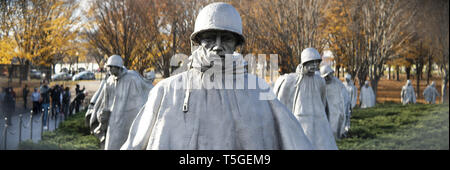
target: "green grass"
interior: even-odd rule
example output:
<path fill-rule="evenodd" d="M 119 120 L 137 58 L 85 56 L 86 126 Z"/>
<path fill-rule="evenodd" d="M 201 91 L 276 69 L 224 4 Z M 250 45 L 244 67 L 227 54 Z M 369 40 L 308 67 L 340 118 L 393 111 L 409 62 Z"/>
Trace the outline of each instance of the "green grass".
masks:
<path fill-rule="evenodd" d="M 19 144 L 19 149 L 22 150 L 96 150 L 100 149 L 99 142 L 97 138 L 89 133 L 89 128 L 85 126 L 84 122 L 84 118 L 85 112 L 79 112 L 65 121 L 61 123 L 56 131 L 51 132 L 47 131 L 43 133 L 42 140 L 38 143 L 34 143 L 29 140 L 23 142 Z"/>
<path fill-rule="evenodd" d="M 389 103 L 379 104 L 376 107 L 367 109 L 356 109 L 352 115 L 351 126 L 348 137 L 337 141 L 338 148 L 344 150 L 449 150 L 449 105 L 428 105 L 422 104 L 408 105 L 404 106 L 400 104 Z"/>

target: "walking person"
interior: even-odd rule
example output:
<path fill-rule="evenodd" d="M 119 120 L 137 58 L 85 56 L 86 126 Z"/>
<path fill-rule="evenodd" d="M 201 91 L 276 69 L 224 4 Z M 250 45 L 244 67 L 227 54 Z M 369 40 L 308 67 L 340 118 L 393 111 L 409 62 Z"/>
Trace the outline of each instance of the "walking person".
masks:
<path fill-rule="evenodd" d="M 47 82 L 48 81 L 44 80 L 43 84 L 40 89 L 41 97 L 41 104 L 43 111 L 44 109 L 43 116 L 43 120 L 44 129 L 46 130 L 48 129 L 47 124 L 48 109 L 50 105 L 50 90 L 47 84 Z"/>
<path fill-rule="evenodd" d="M 40 112 L 39 105 L 40 105 L 39 100 L 41 96 L 40 97 L 40 93 L 39 93 L 37 88 L 34 88 L 34 91 L 31 96 L 32 101 L 33 105 L 33 108 L 32 109 L 34 114 L 38 114 Z"/>
<path fill-rule="evenodd" d="M 28 87 L 27 84 L 25 84 L 23 89 L 22 90 L 22 95 L 24 103 L 24 108 L 27 109 L 27 97 L 29 93 Z"/>
<path fill-rule="evenodd" d="M 69 110 L 70 114 L 75 114 L 79 112 L 80 110 L 81 104 L 82 104 L 84 99 L 86 95 L 84 92 L 83 93 L 79 93 L 79 94 L 75 96 L 74 100 L 72 102 Z M 75 113 L 71 113 L 73 112 L 74 109 L 75 111 Z"/>
<path fill-rule="evenodd" d="M 57 115 L 60 111 L 61 106 L 60 101 L 60 93 L 61 95 L 60 89 L 58 84 L 57 84 L 51 89 L 50 93 L 51 94 L 52 110 L 52 119 L 55 119 Z"/>
<path fill-rule="evenodd" d="M 62 99 L 62 111 L 64 114 L 65 119 L 69 114 L 69 110 L 70 100 L 71 96 L 69 87 L 65 87 L 64 91 L 62 95 L 63 96 Z"/>
<path fill-rule="evenodd" d="M 4 98 L 6 94 L 7 89 L 5 88 L 1 88 L 2 91 L 0 93 L 0 114 L 3 116 L 7 116 L 2 114 L 4 114 Z"/>
<path fill-rule="evenodd" d="M 9 87 L 10 91 L 12 95 L 12 103 L 11 103 L 12 105 L 11 110 L 12 108 L 12 113 L 15 113 L 16 105 L 16 94 L 13 88 L 14 87 Z"/>
<path fill-rule="evenodd" d="M 75 113 L 78 113 L 79 111 L 79 109 L 85 97 L 84 93 L 85 87 L 82 88 L 84 89 L 80 89 L 80 85 L 78 84 L 76 84 L 76 90 L 75 88 L 76 96 L 74 100 L 75 104 Z"/>
<path fill-rule="evenodd" d="M 14 99 L 15 101 L 11 86 L 10 88 L 7 88 L 3 101 L 3 105 L 4 111 L 6 115 L 5 116 L 7 119 L 6 125 L 7 123 L 10 127 L 12 125 L 11 120 L 12 114 L 13 114 L 15 110 Z"/>
<path fill-rule="evenodd" d="M 85 88 L 83 85 L 83 89 L 80 89 L 80 85 L 78 84 L 76 84 L 76 90 L 75 88 L 76 95 L 77 95 L 84 92 Z"/>
<path fill-rule="evenodd" d="M 64 91 L 65 89 L 63 84 L 62 83 L 59 87 L 60 96 L 59 97 L 59 102 L 61 106 L 60 109 L 60 113 L 63 114 L 63 105 L 62 107 L 63 103 L 63 97 Z"/>

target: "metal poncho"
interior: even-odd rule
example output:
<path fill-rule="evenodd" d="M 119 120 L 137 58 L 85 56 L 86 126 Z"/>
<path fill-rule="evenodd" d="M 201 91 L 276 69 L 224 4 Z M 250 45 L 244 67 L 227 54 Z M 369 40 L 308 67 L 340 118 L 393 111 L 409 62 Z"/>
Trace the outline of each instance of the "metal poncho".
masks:
<path fill-rule="evenodd" d="M 438 91 L 436 90 L 435 86 L 435 82 L 433 81 L 430 85 L 426 87 L 423 93 L 424 97 L 426 102 L 433 104 L 435 104 L 436 100 L 436 98 L 440 96 Z"/>
<path fill-rule="evenodd" d="M 275 98 L 264 80 L 245 73 L 242 55 L 227 56 L 224 63 L 220 58 L 206 55 L 206 49 L 201 47 L 190 49 L 194 52 L 189 58 L 190 69 L 159 82 L 148 96 L 148 100 L 134 121 L 127 140 L 121 149 L 234 149 L 313 149 L 309 141 L 304 134 L 301 126 L 287 108 L 276 99 L 262 100 L 263 94 L 268 94 Z M 196 41 L 198 33 L 209 30 L 221 30 L 233 32 L 238 35 L 238 44 L 244 42 L 241 19 L 237 10 L 229 4 L 221 3 L 212 3 L 201 10 L 196 20 L 194 32 L 191 36 L 191 42 Z M 219 87 L 225 85 L 233 85 L 228 88 Z"/>
<path fill-rule="evenodd" d="M 371 86 L 367 86 L 367 88 L 365 85 L 361 87 L 360 96 L 360 100 L 361 108 L 367 108 L 375 106 L 375 95 Z M 367 81 L 364 83 L 368 85 L 370 83 Z"/>
<path fill-rule="evenodd" d="M 85 118 L 85 124 L 91 128 L 91 132 L 93 133 L 93 131 L 98 124 L 98 122 L 93 122 L 97 119 L 93 118 L 96 117 L 96 113 L 103 110 L 102 103 L 97 101 L 102 101 L 103 99 L 104 93 L 103 95 L 103 90 L 106 83 L 106 80 L 102 80 L 100 84 L 99 88 L 94 94 L 89 103 L 88 110 L 86 111 Z"/>
<path fill-rule="evenodd" d="M 357 100 L 357 90 L 356 85 L 355 87 L 353 80 L 352 82 L 351 75 L 346 73 L 345 78 L 349 80 L 349 82 L 345 81 L 343 83 L 347 90 L 349 98 L 350 98 L 351 104 L 351 108 L 354 108 L 356 106 Z"/>
<path fill-rule="evenodd" d="M 406 104 L 413 103 L 413 104 L 416 103 L 416 98 L 415 94 L 414 89 L 411 84 L 411 81 L 409 80 L 407 80 L 407 83 L 402 87 L 401 96 L 401 100 L 404 105 Z"/>
<path fill-rule="evenodd" d="M 128 138 L 121 149 L 180 150 L 178 149 L 199 150 L 230 150 L 253 149 L 257 150 L 270 149 L 313 149 L 309 141 L 304 134 L 301 126 L 295 118 L 284 105 L 273 96 L 274 99 L 266 100 L 260 100 L 263 93 L 274 95 L 265 81 L 245 72 L 242 56 L 235 53 L 228 62 L 223 63 L 217 58 L 206 56 L 205 48 L 199 47 L 192 55 L 191 69 L 187 71 L 170 77 L 158 83 L 149 94 L 148 100 L 132 124 Z M 231 88 L 209 88 L 205 85 L 212 81 L 215 86 L 237 83 Z M 252 87 L 247 83 L 251 81 L 257 81 L 256 85 Z M 238 82 L 243 83 L 242 89 L 237 88 Z M 235 67 L 232 71 L 228 70 L 231 63 Z M 227 67 L 222 71 L 222 65 Z M 221 73 L 226 76 L 220 77 Z"/>
<path fill-rule="evenodd" d="M 291 110 L 302 126 L 305 134 L 311 142 L 315 149 L 331 150 L 337 148 L 331 127 L 330 127 L 325 110 L 326 100 L 326 88 L 324 79 L 315 73 L 313 76 L 306 76 L 301 73 L 301 67 L 298 67 L 300 72 L 287 74 L 280 76 L 276 82 L 273 89 L 279 100 Z"/>
<path fill-rule="evenodd" d="M 90 121 L 91 129 L 96 136 L 100 138 L 104 138 L 105 145 L 104 150 L 118 150 L 126 140 L 131 124 L 141 108 L 147 100 L 148 93 L 152 89 L 153 85 L 143 78 L 137 72 L 124 68 L 118 77 L 112 75 L 108 78 L 103 86 L 96 103 Z M 107 125 L 102 125 L 100 122 L 103 110 L 107 110 L 111 111 L 109 116 Z M 106 126 L 106 134 L 101 130 L 101 126 Z"/>
<path fill-rule="evenodd" d="M 328 118 L 331 127 L 333 131 L 334 136 L 338 139 L 342 137 L 346 131 L 345 130 L 346 120 L 346 116 L 349 115 L 350 107 L 350 101 L 347 92 L 346 88 L 340 80 L 333 76 L 330 82 L 326 82 L 326 94 L 328 113 Z M 326 66 L 321 67 L 320 71 L 322 77 L 326 77 L 328 74 L 332 74 L 334 72 L 328 65 L 324 65 Z"/>

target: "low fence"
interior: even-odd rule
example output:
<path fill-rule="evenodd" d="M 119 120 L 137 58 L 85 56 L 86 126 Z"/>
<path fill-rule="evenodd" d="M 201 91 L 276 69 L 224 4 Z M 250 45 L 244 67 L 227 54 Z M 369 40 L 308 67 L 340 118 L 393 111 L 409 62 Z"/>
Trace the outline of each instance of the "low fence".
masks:
<path fill-rule="evenodd" d="M 13 120 L 9 120 L 5 113 L 3 129 L 0 140 L 1 142 L 1 146 L 0 150 L 10 150 L 17 149 L 19 144 L 25 140 L 38 141 L 42 139 L 42 135 L 44 131 L 52 131 L 56 129 L 60 123 L 67 119 L 63 113 L 59 111 L 59 108 L 54 108 L 53 109 L 51 105 L 48 109 L 48 116 L 44 119 L 44 109 L 39 113 L 35 114 L 32 110 L 26 113 L 19 113 L 16 121 L 10 123 L 14 126 L 9 125 L 7 122 Z M 45 121 L 48 128 L 46 130 L 44 127 L 44 121 Z M 9 145 L 14 145 L 17 144 L 17 148 L 16 147 L 12 147 Z M 69 112 L 67 115 L 68 116 L 72 115 Z M 14 116 L 8 116 L 11 118 Z"/>

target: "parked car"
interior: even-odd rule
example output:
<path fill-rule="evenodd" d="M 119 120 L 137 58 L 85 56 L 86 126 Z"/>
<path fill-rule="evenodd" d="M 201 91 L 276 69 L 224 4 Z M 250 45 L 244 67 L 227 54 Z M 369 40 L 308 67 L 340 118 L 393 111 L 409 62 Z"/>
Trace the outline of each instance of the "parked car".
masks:
<path fill-rule="evenodd" d="M 34 69 L 33 68 L 30 72 L 30 78 L 33 79 L 40 79 L 44 78 L 45 74 L 42 74 L 41 71 Z"/>
<path fill-rule="evenodd" d="M 88 71 L 85 71 L 81 72 L 73 76 L 72 79 L 73 81 L 80 80 L 95 80 L 95 74 L 92 72 Z"/>
<path fill-rule="evenodd" d="M 80 67 L 79 69 L 78 67 L 78 72 L 82 72 L 86 71 L 86 69 L 82 67 Z"/>
<path fill-rule="evenodd" d="M 70 80 L 72 79 L 72 75 L 66 72 L 62 72 L 51 76 L 51 78 L 53 81 L 60 80 Z"/>
<path fill-rule="evenodd" d="M 70 71 L 66 68 L 63 68 L 59 71 L 62 72 L 68 72 Z"/>

